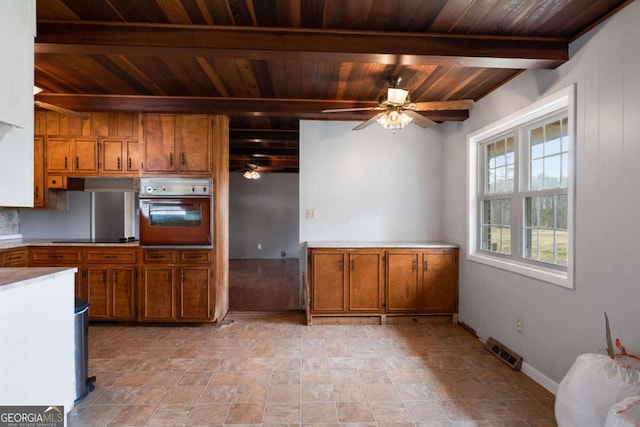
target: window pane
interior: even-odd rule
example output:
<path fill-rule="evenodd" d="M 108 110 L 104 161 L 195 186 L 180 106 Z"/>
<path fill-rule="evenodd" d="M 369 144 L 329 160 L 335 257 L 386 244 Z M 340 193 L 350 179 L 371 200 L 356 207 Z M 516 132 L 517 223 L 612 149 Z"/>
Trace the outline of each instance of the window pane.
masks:
<path fill-rule="evenodd" d="M 538 190 L 544 188 L 544 159 L 540 159 L 536 160 L 532 160 L 530 168 L 530 190 Z"/>
<path fill-rule="evenodd" d="M 524 216 L 523 241 L 524 257 L 532 260 L 559 265 L 567 265 L 567 259 L 567 194 L 561 195 L 528 197 L 524 199 Z"/>
<path fill-rule="evenodd" d="M 515 139 L 511 136 L 485 145 L 485 190 L 486 194 L 490 194 L 514 192 L 515 163 Z"/>
<path fill-rule="evenodd" d="M 561 158 L 557 155 L 552 156 L 544 158 L 544 176 L 545 174 L 544 188 L 559 188 L 561 181 Z"/>
<path fill-rule="evenodd" d="M 481 240 L 481 248 L 484 250 L 506 254 L 511 254 L 511 248 L 510 205 L 510 199 L 497 199 L 493 200 L 487 200 L 483 201 L 482 213 Z"/>
<path fill-rule="evenodd" d="M 560 187 L 563 188 L 567 188 L 568 184 L 568 154 L 564 152 L 561 156 L 561 168 Z"/>
<path fill-rule="evenodd" d="M 544 135 L 543 128 L 539 127 L 531 130 L 530 133 L 530 158 L 535 159 L 543 157 L 544 153 L 543 151 Z"/>
<path fill-rule="evenodd" d="M 547 156 L 554 155 L 560 153 L 561 149 L 561 128 L 560 121 L 555 121 L 557 122 L 550 123 L 545 126 L 545 141 L 544 155 Z"/>

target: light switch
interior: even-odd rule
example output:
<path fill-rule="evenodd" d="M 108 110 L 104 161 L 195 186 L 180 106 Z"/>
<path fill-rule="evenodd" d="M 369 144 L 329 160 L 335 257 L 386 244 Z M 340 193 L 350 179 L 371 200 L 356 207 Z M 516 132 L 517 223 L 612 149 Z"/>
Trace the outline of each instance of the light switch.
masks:
<path fill-rule="evenodd" d="M 307 208 L 305 212 L 305 217 L 308 219 L 314 219 L 315 217 L 315 209 L 309 208 Z"/>

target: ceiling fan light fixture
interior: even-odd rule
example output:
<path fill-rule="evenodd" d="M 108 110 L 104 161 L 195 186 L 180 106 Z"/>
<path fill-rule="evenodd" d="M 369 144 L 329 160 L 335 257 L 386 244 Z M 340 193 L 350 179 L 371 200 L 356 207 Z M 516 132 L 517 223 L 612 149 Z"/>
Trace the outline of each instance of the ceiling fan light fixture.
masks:
<path fill-rule="evenodd" d="M 403 89 L 395 88 L 388 88 L 387 95 L 387 102 L 394 105 L 403 105 L 406 100 L 408 95 L 408 91 Z"/>
<path fill-rule="evenodd" d="M 377 120 L 378 123 L 386 129 L 401 129 L 405 127 L 411 123 L 413 119 L 403 111 L 397 111 L 393 110 L 388 112 L 381 115 Z"/>
<path fill-rule="evenodd" d="M 43 91 L 43 89 L 39 87 L 34 85 L 34 96 L 37 95 Z"/>
<path fill-rule="evenodd" d="M 243 173 L 243 177 L 247 179 L 254 180 L 258 179 L 260 178 L 260 174 L 257 171 L 253 170 L 247 170 Z"/>

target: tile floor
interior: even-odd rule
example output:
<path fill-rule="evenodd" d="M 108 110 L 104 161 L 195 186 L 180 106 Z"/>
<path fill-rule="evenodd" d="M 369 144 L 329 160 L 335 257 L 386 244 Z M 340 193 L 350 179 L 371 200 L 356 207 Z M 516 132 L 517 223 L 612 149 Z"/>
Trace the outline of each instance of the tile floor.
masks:
<path fill-rule="evenodd" d="M 189 326 L 147 326 L 91 325 L 89 329 L 90 356 L 89 373 L 97 376 L 97 388 L 72 410 L 68 419 L 68 426 L 215 426 L 232 424 L 253 425 L 358 425 L 446 427 L 497 426 L 504 427 L 555 426 L 553 396 L 522 373 L 512 371 L 484 349 L 481 343 L 460 327 L 449 323 L 449 318 L 400 318 L 401 322 L 390 325 L 304 325 L 302 313 L 260 313 L 232 312 L 226 317 L 234 322 L 222 327 L 212 324 Z"/>

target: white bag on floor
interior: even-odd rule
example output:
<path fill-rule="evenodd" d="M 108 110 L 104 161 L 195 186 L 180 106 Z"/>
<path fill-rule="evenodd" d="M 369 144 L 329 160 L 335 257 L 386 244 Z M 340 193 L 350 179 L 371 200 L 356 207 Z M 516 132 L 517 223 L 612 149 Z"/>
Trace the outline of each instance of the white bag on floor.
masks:
<path fill-rule="evenodd" d="M 608 355 L 588 353 L 579 356 L 560 384 L 556 398 L 555 409 L 556 420 L 559 427 L 603 427 L 610 407 L 624 398 L 640 394 L 640 360 L 627 356 L 618 355 L 613 359 Z"/>
<path fill-rule="evenodd" d="M 640 396 L 631 396 L 633 397 L 628 397 L 616 403 L 609 409 L 605 424 L 605 427 L 636 427 L 640 426 Z"/>

